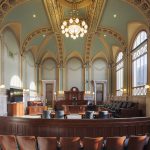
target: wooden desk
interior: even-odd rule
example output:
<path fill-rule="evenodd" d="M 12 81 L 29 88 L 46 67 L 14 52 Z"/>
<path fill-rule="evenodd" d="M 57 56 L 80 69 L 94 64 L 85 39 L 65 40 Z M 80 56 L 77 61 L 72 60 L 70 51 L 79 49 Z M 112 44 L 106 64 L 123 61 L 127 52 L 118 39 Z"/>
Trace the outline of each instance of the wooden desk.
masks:
<path fill-rule="evenodd" d="M 63 105 L 64 111 L 70 113 L 80 113 L 85 112 L 87 106 L 85 105 Z"/>
<path fill-rule="evenodd" d="M 35 115 L 42 114 L 44 110 L 47 110 L 47 106 L 28 106 L 27 109 L 29 115 Z"/>
<path fill-rule="evenodd" d="M 18 102 L 16 103 L 17 102 L 8 104 L 8 116 L 23 116 L 24 114 L 24 106 L 23 102 Z"/>

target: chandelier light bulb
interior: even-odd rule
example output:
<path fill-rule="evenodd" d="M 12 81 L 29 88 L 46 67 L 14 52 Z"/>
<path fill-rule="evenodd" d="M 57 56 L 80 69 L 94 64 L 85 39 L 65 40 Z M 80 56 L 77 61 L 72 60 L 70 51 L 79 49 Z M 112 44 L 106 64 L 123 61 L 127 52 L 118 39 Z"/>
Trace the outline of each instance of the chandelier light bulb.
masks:
<path fill-rule="evenodd" d="M 85 24 L 85 21 L 82 21 L 82 26 L 85 26 L 86 22 Z"/>
<path fill-rule="evenodd" d="M 66 33 L 65 32 L 65 30 L 62 30 L 62 34 Z"/>
<path fill-rule="evenodd" d="M 77 17 L 75 21 L 77 23 L 79 23 L 79 19 Z"/>
<path fill-rule="evenodd" d="M 81 20 L 77 17 L 72 17 L 68 20 L 63 21 L 62 26 L 61 24 L 61 28 L 62 34 L 65 34 L 65 37 L 70 37 L 75 40 L 76 39 L 79 37 L 84 37 L 84 34 L 88 33 L 87 32 L 88 26 L 84 20 Z"/>
<path fill-rule="evenodd" d="M 71 24 L 73 23 L 73 19 L 71 18 L 69 21 L 70 25 Z"/>
<path fill-rule="evenodd" d="M 66 20 L 65 22 L 64 20 L 63 25 L 66 26 L 67 24 Z"/>
<path fill-rule="evenodd" d="M 86 29 L 89 27 L 86 25 L 83 27 Z"/>
<path fill-rule="evenodd" d="M 61 27 L 62 31 L 64 28 L 63 24 Z"/>

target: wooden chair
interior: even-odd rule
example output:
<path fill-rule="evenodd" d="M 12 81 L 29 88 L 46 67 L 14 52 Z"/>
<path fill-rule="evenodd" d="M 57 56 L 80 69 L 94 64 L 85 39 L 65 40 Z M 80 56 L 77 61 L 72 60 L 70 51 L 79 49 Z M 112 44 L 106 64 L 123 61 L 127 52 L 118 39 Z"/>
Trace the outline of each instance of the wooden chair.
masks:
<path fill-rule="evenodd" d="M 103 137 L 98 137 L 94 138 L 88 137 L 84 137 L 83 142 L 83 146 L 84 150 L 100 150 L 102 148 L 103 142 Z"/>
<path fill-rule="evenodd" d="M 37 137 L 38 145 L 39 150 L 56 150 L 57 148 L 57 138 L 55 137 Z"/>
<path fill-rule="evenodd" d="M 128 144 L 127 148 L 128 146 L 128 150 L 143 150 L 146 143 L 147 136 L 131 136 L 129 139 Z"/>
<path fill-rule="evenodd" d="M 17 144 L 16 137 L 12 135 L 1 135 L 0 138 L 0 144 L 2 148 L 2 150 L 17 150 Z"/>
<path fill-rule="evenodd" d="M 126 137 L 124 136 L 122 137 L 108 137 L 106 140 L 105 149 L 108 150 L 124 150 L 124 144 Z"/>
<path fill-rule="evenodd" d="M 60 137 L 60 142 L 61 150 L 79 150 L 80 148 L 80 137 Z"/>
<path fill-rule="evenodd" d="M 17 136 L 18 146 L 19 144 L 19 150 L 36 150 L 37 149 L 36 140 L 34 136 Z"/>

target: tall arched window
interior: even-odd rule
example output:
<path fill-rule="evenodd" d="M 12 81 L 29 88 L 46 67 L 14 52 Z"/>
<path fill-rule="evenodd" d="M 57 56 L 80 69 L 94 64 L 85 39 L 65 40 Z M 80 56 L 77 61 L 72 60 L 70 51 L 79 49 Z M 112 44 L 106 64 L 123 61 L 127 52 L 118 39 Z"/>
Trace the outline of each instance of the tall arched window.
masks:
<path fill-rule="evenodd" d="M 122 96 L 123 92 L 123 54 L 124 53 L 120 52 L 117 57 L 116 64 L 117 64 L 116 67 L 116 95 L 118 96 Z"/>
<path fill-rule="evenodd" d="M 133 46 L 132 53 L 132 94 L 135 95 L 146 95 L 145 83 L 146 85 L 147 83 L 147 33 L 144 31 L 140 31 L 142 32 L 139 32 L 135 39 Z"/>

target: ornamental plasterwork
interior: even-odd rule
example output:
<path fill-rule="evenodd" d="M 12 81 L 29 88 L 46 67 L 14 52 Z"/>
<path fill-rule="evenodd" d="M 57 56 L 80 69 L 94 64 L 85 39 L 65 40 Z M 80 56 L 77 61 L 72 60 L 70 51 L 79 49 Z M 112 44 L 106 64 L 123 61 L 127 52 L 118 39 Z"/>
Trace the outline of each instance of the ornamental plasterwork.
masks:
<path fill-rule="evenodd" d="M 109 28 L 102 27 L 98 27 L 97 32 L 101 32 L 99 33 L 103 32 L 108 34 L 112 36 L 116 39 L 121 43 L 123 49 L 126 49 L 127 45 L 127 44 L 123 37 L 117 32 Z"/>
<path fill-rule="evenodd" d="M 92 0 L 76 0 L 76 4 L 77 8 L 83 8 L 89 6 L 92 2 Z M 72 7 L 72 4 L 73 0 L 59 0 L 60 4 L 61 4 L 66 7 Z"/>
<path fill-rule="evenodd" d="M 105 6 L 106 0 L 98 0 L 94 2 L 93 3 L 92 5 L 88 7 L 88 13 L 87 11 L 88 15 L 87 14 L 88 18 L 88 22 L 90 22 L 87 36 L 85 42 L 85 62 L 89 61 L 90 59 L 90 52 L 92 40 L 93 35 L 97 29 L 99 22 L 101 18 L 104 6 Z"/>
<path fill-rule="evenodd" d="M 43 28 L 41 28 L 35 31 L 34 31 L 27 36 L 22 45 L 22 55 L 23 53 L 26 49 L 26 47 L 31 40 L 36 37 L 42 34 L 49 35 L 51 32 L 52 34 L 52 29 L 47 27 Z"/>
<path fill-rule="evenodd" d="M 57 34 L 55 34 L 58 48 L 58 61 L 62 63 L 63 61 L 63 60 L 64 44 L 61 32 L 60 31 L 60 25 L 63 17 L 62 8 L 59 2 L 58 1 L 50 0 L 44 0 L 45 7 L 48 14 L 49 19 L 54 32 Z"/>

